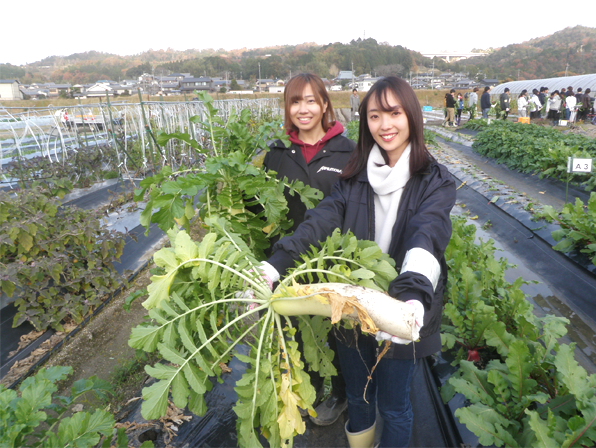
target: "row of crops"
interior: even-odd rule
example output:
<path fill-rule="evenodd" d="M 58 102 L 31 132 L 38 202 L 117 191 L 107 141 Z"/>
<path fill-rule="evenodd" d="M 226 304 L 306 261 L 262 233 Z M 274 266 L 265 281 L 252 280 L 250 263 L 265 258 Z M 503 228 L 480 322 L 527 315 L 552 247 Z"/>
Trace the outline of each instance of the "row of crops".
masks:
<path fill-rule="evenodd" d="M 235 355 L 249 366 L 236 385 L 239 446 L 262 446 L 263 435 L 271 446 L 281 446 L 306 430 L 298 408 L 312 409 L 315 394 L 306 371 L 316 371 L 327 377 L 335 373 L 330 361 L 333 354 L 325 344 L 331 322 L 320 317 L 300 316 L 298 329 L 273 309 L 272 302 L 311 294 L 297 285 L 316 281 L 356 284 L 382 290 L 396 274 L 393 261 L 382 253 L 374 243 L 356 240 L 353 236 L 336 234 L 302 258 L 274 296 L 251 270 L 264 258 L 264 251 L 290 227 L 283 190 L 290 189 L 312 208 L 320 198 L 320 193 L 298 182 L 281 181 L 259 168 L 259 156 L 270 138 L 285 138 L 277 121 L 256 120 L 248 109 L 221 117 L 218 105 L 203 95 L 204 115 L 187 118 L 195 126 L 155 131 L 155 143 L 162 148 L 172 146 L 204 163 L 174 163 L 152 166 L 155 172 L 141 180 L 134 199 L 147 205 L 139 220 L 147 228 L 152 222 L 168 233 L 170 245 L 155 253 L 152 283 L 137 295 L 148 310 L 147 322 L 132 330 L 130 346 L 157 355 L 163 360 L 145 369 L 156 380 L 143 390 L 143 415 L 149 419 L 162 417 L 168 410 L 168 399 L 200 416 L 206 413 L 205 395 L 224 374 L 221 365 L 231 359 L 237 344 L 246 344 L 251 349 L 247 355 Z M 471 404 L 455 414 L 487 446 L 592 446 L 596 441 L 595 375 L 589 375 L 573 360 L 573 346 L 556 342 L 565 332 L 566 319 L 551 316 L 537 318 L 520 287 L 525 281 L 505 282 L 506 260 L 496 260 L 492 241 L 476 243 L 474 227 L 455 217 L 453 235 L 446 254 L 450 271 L 442 330 L 444 350 L 451 351 L 459 368 L 441 392 L 447 402 L 455 392 L 463 393 Z M 122 250 L 117 235 L 111 240 L 98 229 L 51 228 L 47 222 L 35 222 L 35 209 L 77 223 L 64 215 L 48 187 L 25 206 L 32 214 L 26 216 L 8 208 L 11 195 L 0 198 L 0 216 L 6 227 L 2 264 L 8 260 L 25 274 L 1 280 L 4 292 L 13 294 L 35 287 L 27 296 L 36 298 L 36 308 L 19 316 L 40 326 L 59 326 L 67 316 L 77 321 L 96 305 L 87 293 L 110 286 L 111 279 L 95 285 L 94 275 L 76 274 L 82 293 L 69 292 L 72 302 L 59 304 L 70 282 L 55 263 L 86 264 L 90 270 L 103 270 Z M 6 446 L 21 446 L 47 417 L 56 382 L 69 374 L 69 368 L 47 370 L 22 382 L 20 393 L 0 387 L 0 399 L 4 404 L 1 440 Z M 98 410 L 60 419 L 33 438 L 45 446 L 57 446 L 75 438 L 80 446 L 94 446 L 104 437 L 104 446 L 127 446 L 123 429 L 113 435 L 114 420 L 106 411 Z M 107 393 L 108 386 L 95 378 L 76 383 L 69 397 L 61 397 L 56 409 L 60 415 L 75 398 L 87 392 Z M 207 232 L 200 242 L 189 237 L 190 225 L 198 219 Z M 56 253 L 59 260 L 36 271 L 41 255 Z M 41 242 L 52 231 L 67 238 L 67 243 Z M 298 352 L 295 334 L 300 331 L 309 350 Z M 236 294 L 249 285 L 254 291 L 252 298 Z"/>
<path fill-rule="evenodd" d="M 580 199 L 565 205 L 562 210 L 555 210 L 551 207 L 545 207 L 537 217 L 558 223 L 561 227 L 552 236 L 558 243 L 554 249 L 564 252 L 577 251 L 587 255 L 596 266 L 596 191 L 596 173 L 568 173 L 568 158 L 596 159 L 596 140 L 581 135 L 569 133 L 564 134 L 554 128 L 501 121 L 494 121 L 488 126 L 484 120 L 477 120 L 480 126 L 471 121 L 469 127 L 482 129 L 473 142 L 473 149 L 477 152 L 522 173 L 532 173 L 541 178 L 551 178 L 566 183 L 579 186 L 591 193 L 587 203 L 583 203 Z"/>
<path fill-rule="evenodd" d="M 57 182 L 63 184 L 67 181 L 78 187 L 85 187 L 102 179 L 119 177 L 134 179 L 167 166 L 189 165 L 201 162 L 194 153 L 175 143 L 160 144 L 157 139 L 157 133 L 187 132 L 200 142 L 203 138 L 199 124 L 206 117 L 205 103 L 201 101 L 177 102 L 150 102 L 109 104 L 109 97 L 107 102 L 95 105 L 19 110 L 3 109 L 0 115 L 0 177 L 5 185 L 44 180 L 48 183 Z M 219 116 L 225 121 L 237 110 L 249 110 L 254 122 L 270 120 L 280 113 L 276 99 L 233 99 L 215 101 Z"/>

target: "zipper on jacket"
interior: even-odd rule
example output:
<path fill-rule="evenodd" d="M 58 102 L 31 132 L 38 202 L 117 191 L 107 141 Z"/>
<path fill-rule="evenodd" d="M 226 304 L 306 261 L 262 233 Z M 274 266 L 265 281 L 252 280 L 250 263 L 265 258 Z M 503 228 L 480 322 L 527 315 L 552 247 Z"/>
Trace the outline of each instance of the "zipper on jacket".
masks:
<path fill-rule="evenodd" d="M 368 183 L 369 194 L 368 207 L 368 237 L 369 241 L 374 241 L 373 228 L 372 218 L 374 213 L 374 207 L 373 207 L 371 211 L 371 204 L 374 206 L 374 193 L 371 185 Z"/>

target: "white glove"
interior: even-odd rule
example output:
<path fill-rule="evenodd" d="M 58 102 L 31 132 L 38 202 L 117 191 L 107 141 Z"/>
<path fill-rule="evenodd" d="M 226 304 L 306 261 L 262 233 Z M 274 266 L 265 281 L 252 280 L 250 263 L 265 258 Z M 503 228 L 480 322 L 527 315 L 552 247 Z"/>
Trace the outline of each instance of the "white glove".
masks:
<path fill-rule="evenodd" d="M 412 341 L 394 336 L 386 332 L 380 330 L 376 333 L 375 338 L 377 341 L 388 340 L 394 343 L 406 345 L 412 342 Z"/>
<path fill-rule="evenodd" d="M 280 276 L 277 270 L 270 264 L 266 262 L 262 262 L 256 269 L 260 272 L 262 280 L 266 283 L 270 290 L 273 290 L 273 284 L 279 280 Z M 254 290 L 249 288 L 244 291 L 240 291 L 235 294 L 235 297 L 245 299 L 254 300 Z M 247 310 L 251 310 L 255 308 L 258 304 L 253 302 L 247 306 Z M 247 272 L 251 273 L 254 272 L 252 268 Z"/>
<path fill-rule="evenodd" d="M 279 273 L 272 265 L 267 262 L 262 262 L 258 268 L 261 272 L 262 277 L 267 283 L 271 290 L 273 289 L 273 283 L 279 281 L 280 277 Z"/>
<path fill-rule="evenodd" d="M 419 332 L 423 325 L 424 311 L 424 307 L 420 301 L 414 300 L 410 300 L 404 303 L 412 306 L 412 312 L 413 312 L 415 321 L 414 326 L 412 333 L 413 340 L 419 339 Z M 399 344 L 408 344 L 413 341 L 395 336 L 383 331 L 378 331 L 375 337 L 377 341 L 388 340 L 394 343 Z"/>
<path fill-rule="evenodd" d="M 425 312 L 423 304 L 417 300 L 410 300 L 405 303 L 411 305 L 414 309 L 414 313 L 415 323 L 413 331 L 413 336 L 414 340 L 419 339 L 419 332 L 423 325 L 424 313 Z"/>

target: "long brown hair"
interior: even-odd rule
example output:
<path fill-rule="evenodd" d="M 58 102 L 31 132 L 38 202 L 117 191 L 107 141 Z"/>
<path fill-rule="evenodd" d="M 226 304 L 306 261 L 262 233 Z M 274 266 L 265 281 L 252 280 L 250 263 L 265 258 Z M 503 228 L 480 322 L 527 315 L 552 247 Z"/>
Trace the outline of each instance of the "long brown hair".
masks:
<path fill-rule="evenodd" d="M 433 157 L 428 151 L 424 143 L 423 130 L 423 119 L 420 104 L 413 90 L 406 81 L 394 76 L 390 76 L 381 79 L 373 85 L 362 101 L 359 110 L 360 119 L 359 130 L 359 138 L 355 149 L 340 177 L 344 179 L 355 179 L 359 173 L 366 169 L 369 154 L 376 143 L 369 129 L 367 112 L 369 100 L 373 97 L 382 111 L 389 112 L 395 110 L 389 103 L 387 98 L 388 92 L 392 93 L 399 102 L 408 119 L 409 135 L 409 142 L 411 146 L 409 164 L 410 172 L 412 176 L 426 169 Z M 380 151 L 386 163 L 390 163 L 385 151 Z"/>
<path fill-rule="evenodd" d="M 284 127 L 288 131 L 292 130 L 298 133 L 299 129 L 291 122 L 290 109 L 294 101 L 302 99 L 304 90 L 306 85 L 310 85 L 313 91 L 314 97 L 316 102 L 323 111 L 325 103 L 327 105 L 327 109 L 322 115 L 321 123 L 325 132 L 330 128 L 332 123 L 335 122 L 335 114 L 328 94 L 321 78 L 315 74 L 307 73 L 300 73 L 290 79 L 284 89 L 285 115 Z"/>

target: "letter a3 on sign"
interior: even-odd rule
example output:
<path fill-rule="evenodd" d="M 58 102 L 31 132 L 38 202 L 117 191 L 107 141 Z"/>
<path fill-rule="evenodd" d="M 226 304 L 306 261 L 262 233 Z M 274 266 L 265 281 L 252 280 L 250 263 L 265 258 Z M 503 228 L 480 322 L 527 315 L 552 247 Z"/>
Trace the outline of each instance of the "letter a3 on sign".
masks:
<path fill-rule="evenodd" d="M 569 158 L 568 172 L 579 173 L 591 173 L 592 169 L 592 159 L 584 158 Z"/>

